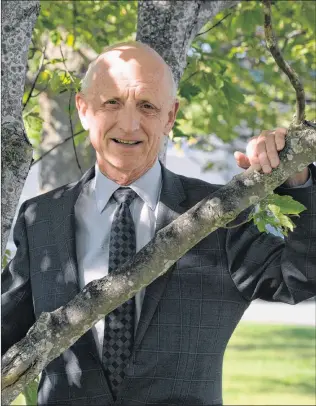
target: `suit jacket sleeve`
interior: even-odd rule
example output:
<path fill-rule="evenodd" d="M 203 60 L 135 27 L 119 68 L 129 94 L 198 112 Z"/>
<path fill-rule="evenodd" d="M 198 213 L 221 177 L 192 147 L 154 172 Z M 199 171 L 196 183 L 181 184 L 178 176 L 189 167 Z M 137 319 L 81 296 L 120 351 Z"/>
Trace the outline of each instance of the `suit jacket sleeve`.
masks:
<path fill-rule="evenodd" d="M 30 279 L 29 260 L 28 245 L 24 215 L 25 202 L 20 209 L 14 230 L 14 241 L 17 248 L 15 256 L 2 272 L 1 279 L 1 317 L 2 321 L 1 330 L 1 353 L 3 354 L 14 344 L 24 337 L 30 327 L 34 324 L 35 320 L 32 298 Z"/>
<path fill-rule="evenodd" d="M 316 170 L 315 166 L 310 166 L 313 180 L 313 186 L 295 189 L 291 188 L 279 188 L 274 192 L 284 195 L 290 195 L 296 200 L 304 204 L 307 209 L 301 213 L 299 217 L 292 218 L 297 227 L 285 239 L 270 234 L 260 233 L 252 222 L 226 231 L 226 249 L 229 271 L 236 286 L 245 299 L 250 301 L 258 298 L 269 301 L 278 301 L 293 304 L 303 301 L 316 295 Z"/>

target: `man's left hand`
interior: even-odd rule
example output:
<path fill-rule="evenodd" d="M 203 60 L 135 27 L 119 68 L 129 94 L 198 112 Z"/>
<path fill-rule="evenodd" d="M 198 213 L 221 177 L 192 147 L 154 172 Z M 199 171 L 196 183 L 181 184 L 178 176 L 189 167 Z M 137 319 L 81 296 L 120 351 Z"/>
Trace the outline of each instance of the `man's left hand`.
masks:
<path fill-rule="evenodd" d="M 252 137 L 247 145 L 246 154 L 239 151 L 234 152 L 234 156 L 238 166 L 244 169 L 251 167 L 257 171 L 262 171 L 265 173 L 270 173 L 273 168 L 277 168 L 280 162 L 278 154 L 285 146 L 285 138 L 287 134 L 287 130 L 284 128 L 279 128 L 269 131 L 264 131 L 258 136 Z M 288 186 L 298 186 L 307 182 L 309 175 L 308 168 L 304 168 L 304 170 L 288 178 L 285 184 Z"/>

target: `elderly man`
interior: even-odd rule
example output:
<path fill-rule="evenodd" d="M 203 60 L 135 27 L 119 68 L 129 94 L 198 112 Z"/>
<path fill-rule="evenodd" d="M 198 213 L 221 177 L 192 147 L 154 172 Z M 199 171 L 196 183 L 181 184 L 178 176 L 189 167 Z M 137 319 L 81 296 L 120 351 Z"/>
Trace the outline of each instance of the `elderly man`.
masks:
<path fill-rule="evenodd" d="M 132 42 L 110 47 L 92 63 L 83 81 L 82 90 L 76 97 L 76 104 L 83 127 L 89 131 L 91 142 L 96 152 L 96 165 L 85 174 L 81 180 L 25 202 L 21 207 L 14 233 L 18 253 L 2 274 L 2 352 L 23 337 L 42 311 L 49 312 L 65 304 L 90 281 L 110 273 L 149 242 L 157 231 L 219 187 L 199 180 L 177 175 L 167 170 L 158 160 L 159 147 L 173 126 L 179 106 L 171 70 L 157 53 L 143 44 Z M 245 310 L 253 299 L 259 298 L 293 304 L 313 296 L 315 292 L 315 210 L 315 173 L 312 167 L 292 177 L 282 190 L 301 202 L 308 208 L 296 222 L 297 227 L 287 240 L 258 232 L 250 222 L 231 229 L 219 229 L 200 242 L 180 259 L 167 273 L 101 320 L 71 347 L 46 367 L 41 376 L 38 395 L 38 404 L 71 405 L 141 405 L 148 404 L 171 405 L 222 405 L 222 365 L 224 352 L 229 339 Z M 253 166 L 266 173 L 279 165 L 278 151 L 284 147 L 285 129 L 265 132 L 251 140 L 248 156 L 238 152 L 235 157 L 242 168 Z"/>

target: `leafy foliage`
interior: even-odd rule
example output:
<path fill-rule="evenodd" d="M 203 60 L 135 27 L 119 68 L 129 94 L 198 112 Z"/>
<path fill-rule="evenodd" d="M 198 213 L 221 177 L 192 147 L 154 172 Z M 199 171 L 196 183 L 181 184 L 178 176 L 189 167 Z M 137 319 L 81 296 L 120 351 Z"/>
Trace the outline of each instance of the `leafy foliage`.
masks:
<path fill-rule="evenodd" d="M 180 95 L 183 113 L 174 132 L 174 142 L 180 142 L 184 134 L 189 137 L 207 140 L 210 134 L 215 134 L 225 142 L 230 143 L 238 136 L 243 136 L 240 127 L 252 128 L 253 135 L 259 134 L 260 130 L 289 125 L 295 110 L 295 93 L 286 76 L 279 69 L 266 48 L 263 29 L 263 14 L 260 1 L 239 2 L 236 7 L 218 14 L 202 31 L 194 40 L 188 59 L 188 64 L 180 86 Z M 316 65 L 313 51 L 316 46 L 314 31 L 316 8 L 315 2 L 298 1 L 294 2 L 278 1 L 273 4 L 273 20 L 276 33 L 285 58 L 298 73 L 303 81 L 308 102 L 306 112 L 310 120 L 315 118 L 315 87 Z M 209 149 L 206 142 L 195 142 L 192 148 Z M 222 20 L 220 24 L 208 31 L 212 27 Z"/>
<path fill-rule="evenodd" d="M 113 43 L 132 39 L 136 33 L 136 25 L 137 3 L 133 1 L 64 1 L 41 1 L 41 12 L 37 20 L 32 37 L 32 45 L 29 50 L 28 69 L 28 76 L 23 99 L 24 108 L 23 113 L 24 124 L 29 138 L 35 150 L 35 158 L 39 158 L 39 153 L 42 129 L 41 108 L 38 97 L 40 93 L 45 92 L 49 95 L 60 93 L 76 92 L 80 89 L 81 73 L 72 71 L 67 68 L 67 61 L 61 49 L 73 48 L 71 49 L 86 60 L 86 66 L 90 61 L 82 53 L 83 48 L 90 49 L 99 54 L 105 46 Z M 76 137 L 76 145 L 85 141 L 87 133 L 82 133 L 81 125 L 74 133 L 80 132 L 80 137 Z M 47 47 L 52 47 L 60 57 L 48 58 L 45 51 Z"/>
<path fill-rule="evenodd" d="M 249 220 L 253 219 L 254 223 L 260 232 L 268 232 L 267 227 L 269 225 L 279 234 L 287 236 L 289 231 L 293 231 L 295 226 L 290 217 L 288 216 L 293 215 L 298 216 L 307 207 L 296 201 L 290 196 L 281 196 L 277 194 L 271 194 L 258 203 L 257 210 L 251 216 Z"/>
<path fill-rule="evenodd" d="M 11 258 L 11 251 L 8 249 L 6 249 L 2 259 L 2 269 L 6 267 L 9 262 Z"/>
<path fill-rule="evenodd" d="M 294 112 L 295 95 L 286 76 L 281 73 L 266 48 L 263 30 L 263 14 L 260 1 L 241 2 L 232 9 L 225 10 L 214 18 L 195 39 L 189 52 L 187 68 L 180 84 L 179 93 L 182 109 L 171 137 L 174 143 L 191 140 L 190 146 L 208 151 L 208 134 L 215 134 L 226 143 L 231 143 L 237 136 L 241 136 L 240 127 L 249 127 L 255 134 L 264 128 L 273 128 L 280 125 L 287 126 Z M 136 34 L 137 1 L 106 2 L 102 1 L 67 1 L 42 1 L 40 14 L 33 35 L 33 45 L 30 49 L 29 72 L 35 74 L 38 70 L 47 38 L 51 40 L 55 47 L 68 46 L 81 53 L 81 47 L 88 47 L 99 54 L 105 46 L 116 42 L 134 38 Z M 280 1 L 274 3 L 273 9 L 274 25 L 285 57 L 304 80 L 308 103 L 306 112 L 310 120 L 315 117 L 314 83 L 316 72 L 316 63 L 313 55 L 316 44 L 314 33 L 315 2 L 298 1 L 294 2 Z M 56 92 L 64 92 L 72 89 L 77 91 L 81 81 L 74 72 L 67 72 L 62 57 L 45 61 L 36 85 L 41 90 L 47 86 L 47 91 Z M 38 134 L 41 127 L 40 122 L 36 122 L 36 129 L 29 135 L 36 147 L 39 143 Z M 31 82 L 26 89 L 26 93 L 30 90 Z M 202 138 L 207 142 L 195 142 Z"/>

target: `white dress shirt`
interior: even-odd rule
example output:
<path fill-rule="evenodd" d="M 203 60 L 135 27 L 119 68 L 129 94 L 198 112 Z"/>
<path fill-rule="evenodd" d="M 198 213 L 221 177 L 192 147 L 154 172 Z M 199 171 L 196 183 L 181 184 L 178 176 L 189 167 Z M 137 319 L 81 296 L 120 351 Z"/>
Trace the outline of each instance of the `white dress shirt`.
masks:
<path fill-rule="evenodd" d="M 103 175 L 96 163 L 95 168 L 95 177 L 85 185 L 75 205 L 75 211 L 76 229 L 75 233 L 76 241 L 76 250 L 79 274 L 80 290 L 91 281 L 104 277 L 108 274 L 108 264 L 110 233 L 114 212 L 117 206 L 116 202 L 110 204 L 110 197 L 121 186 Z M 154 237 L 162 179 L 160 164 L 158 158 L 153 167 L 148 170 L 144 175 L 128 186 L 138 194 L 129 207 L 135 225 L 136 241 L 136 252 L 140 250 Z M 100 319 L 92 329 L 101 361 L 104 333 L 104 319 Z M 145 287 L 135 295 L 136 312 L 135 323 L 135 333 L 139 319 L 145 291 Z"/>

